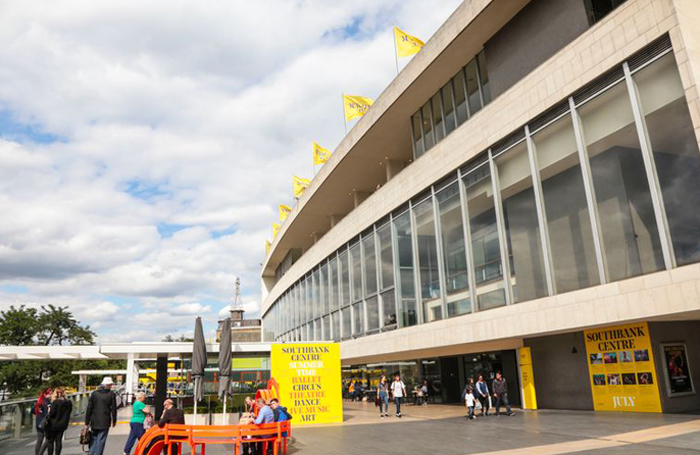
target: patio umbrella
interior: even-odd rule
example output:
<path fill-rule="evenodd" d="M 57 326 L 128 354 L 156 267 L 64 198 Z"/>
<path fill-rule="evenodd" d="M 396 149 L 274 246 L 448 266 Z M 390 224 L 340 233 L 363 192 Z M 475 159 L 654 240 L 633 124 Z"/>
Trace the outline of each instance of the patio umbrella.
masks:
<path fill-rule="evenodd" d="M 223 397 L 223 424 L 226 425 L 227 403 L 227 398 L 230 391 L 232 360 L 231 337 L 231 322 L 230 318 L 226 318 L 223 323 L 221 329 L 219 353 L 218 357 L 219 375 L 219 388 L 218 392 L 220 400 Z"/>
<path fill-rule="evenodd" d="M 197 409 L 197 402 L 203 398 L 202 390 L 203 386 L 204 373 L 207 361 L 206 346 L 203 333 L 201 318 L 197 317 L 196 319 L 192 357 L 192 375 L 195 381 L 194 392 L 194 407 L 195 421 L 196 423 Z"/>

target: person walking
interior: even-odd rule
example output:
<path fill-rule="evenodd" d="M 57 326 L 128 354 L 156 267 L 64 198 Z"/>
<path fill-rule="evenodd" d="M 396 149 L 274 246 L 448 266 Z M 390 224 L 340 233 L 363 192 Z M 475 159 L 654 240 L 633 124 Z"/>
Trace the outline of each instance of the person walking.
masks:
<path fill-rule="evenodd" d="M 488 416 L 489 406 L 489 391 L 488 386 L 485 381 L 483 375 L 479 375 L 476 385 L 477 398 L 481 405 L 481 416 Z"/>
<path fill-rule="evenodd" d="M 514 415 L 509 404 L 508 397 L 507 387 L 507 383 L 505 379 L 499 370 L 492 384 L 493 395 L 496 400 L 495 408 L 496 416 L 500 416 L 500 409 L 501 403 L 505 404 L 506 408 L 506 415 L 510 416 Z"/>
<path fill-rule="evenodd" d="M 151 413 L 149 408 L 145 403 L 146 395 L 143 391 L 136 394 L 136 400 L 132 407 L 132 416 L 130 420 L 130 430 L 124 449 L 124 455 L 129 455 L 135 443 L 142 437 L 145 432 L 144 423 L 146 419 L 146 415 Z"/>
<path fill-rule="evenodd" d="M 85 420 L 85 425 L 91 429 L 93 436 L 89 448 L 89 455 L 103 455 L 106 442 L 110 427 L 115 427 L 117 423 L 117 409 L 116 396 L 112 390 L 114 383 L 111 377 L 105 377 L 98 389 L 91 394 L 88 403 Z"/>
<path fill-rule="evenodd" d="M 467 418 L 470 420 L 475 419 L 474 410 L 476 403 L 474 377 L 469 377 L 465 386 L 464 390 L 462 394 L 462 398 L 468 411 Z M 471 399 L 467 397 L 471 394 Z"/>
<path fill-rule="evenodd" d="M 428 404 L 429 396 L 429 385 L 428 380 L 424 380 L 422 385 L 420 389 L 420 391 L 422 395 L 422 405 L 426 405 Z"/>
<path fill-rule="evenodd" d="M 35 455 L 39 455 L 45 436 L 44 424 L 42 423 L 48 413 L 48 406 L 51 400 L 51 396 L 54 391 L 50 388 L 45 388 L 39 395 L 36 403 L 33 409 L 33 413 L 35 416 L 35 424 L 37 435 L 37 440 L 35 446 Z"/>
<path fill-rule="evenodd" d="M 379 400 L 380 418 L 389 417 L 388 411 L 389 407 L 389 385 L 386 376 L 382 375 L 379 382 L 377 386 L 377 397 Z"/>
<path fill-rule="evenodd" d="M 61 455 L 63 435 L 68 427 L 72 413 L 72 403 L 66 397 L 65 390 L 59 387 L 54 390 L 51 397 L 51 402 L 49 406 L 49 411 L 46 417 L 47 420 L 45 428 L 45 439 L 40 450 L 40 455 L 42 455 L 46 452 L 50 455 Z"/>
<path fill-rule="evenodd" d="M 394 381 L 391 385 L 391 392 L 393 396 L 395 402 L 396 408 L 396 417 L 402 418 L 401 411 L 401 404 L 402 400 L 406 395 L 406 391 L 404 383 L 401 380 L 399 374 L 396 374 Z"/>

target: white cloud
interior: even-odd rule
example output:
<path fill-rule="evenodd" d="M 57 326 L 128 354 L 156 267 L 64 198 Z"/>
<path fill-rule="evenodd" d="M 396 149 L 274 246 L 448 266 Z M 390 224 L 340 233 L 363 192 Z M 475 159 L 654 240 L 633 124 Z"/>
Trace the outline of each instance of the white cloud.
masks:
<path fill-rule="evenodd" d="M 311 175 L 310 142 L 316 139 L 331 149 L 342 139 L 339 93 L 348 92 L 377 96 L 395 76 L 391 26 L 396 25 L 427 39 L 460 3 L 456 0 L 428 3 L 415 0 L 357 0 L 352 2 L 263 0 L 254 2 L 112 1 L 0 2 L 0 137 L 0 203 L 5 222 L 0 223 L 0 310 L 16 302 L 17 293 L 2 286 L 24 287 L 20 301 L 47 303 L 65 302 L 85 322 L 94 325 L 103 340 L 155 339 L 192 330 L 195 316 L 203 316 L 209 333 L 231 300 L 235 275 L 242 278 L 246 313 L 259 314 L 259 267 L 278 203 L 290 203 L 290 175 Z M 14 140 L 36 137 L 41 141 Z"/>

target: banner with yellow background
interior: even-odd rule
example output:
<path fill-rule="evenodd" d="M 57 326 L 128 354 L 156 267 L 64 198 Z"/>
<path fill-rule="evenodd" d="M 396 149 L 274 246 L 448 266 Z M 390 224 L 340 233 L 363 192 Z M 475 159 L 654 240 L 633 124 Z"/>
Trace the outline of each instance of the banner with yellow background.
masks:
<path fill-rule="evenodd" d="M 585 341 L 594 406 L 595 411 L 652 412 L 662 412 L 658 384 L 649 332 L 647 322 L 602 328 L 583 332 Z"/>
<path fill-rule="evenodd" d="M 294 425 L 300 425 L 342 422 L 343 410 L 341 383 L 340 352 L 338 343 L 288 344 L 273 344 L 271 353 L 272 375 L 279 385 L 279 394 L 281 405 L 286 406 L 293 419 Z"/>

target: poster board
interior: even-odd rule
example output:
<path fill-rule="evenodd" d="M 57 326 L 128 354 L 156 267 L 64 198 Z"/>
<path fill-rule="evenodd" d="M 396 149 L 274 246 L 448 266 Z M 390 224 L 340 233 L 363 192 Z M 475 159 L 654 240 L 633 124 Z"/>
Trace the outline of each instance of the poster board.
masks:
<path fill-rule="evenodd" d="M 272 345 L 271 357 L 272 365 L 272 375 L 279 385 L 280 404 L 286 407 L 293 418 L 294 425 L 334 423 L 342 422 L 343 413 L 340 356 L 340 348 L 338 343 L 285 343 Z"/>
<path fill-rule="evenodd" d="M 664 363 L 664 373 L 665 373 L 667 396 L 674 397 L 694 394 L 695 392 L 688 362 L 687 348 L 684 343 L 663 343 L 661 346 Z"/>
<path fill-rule="evenodd" d="M 662 412 L 659 389 L 647 322 L 633 324 L 608 327 L 586 331 L 584 335 L 594 407 L 595 411 L 650 412 Z"/>

